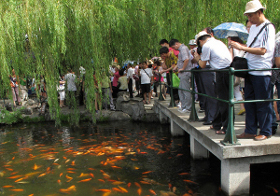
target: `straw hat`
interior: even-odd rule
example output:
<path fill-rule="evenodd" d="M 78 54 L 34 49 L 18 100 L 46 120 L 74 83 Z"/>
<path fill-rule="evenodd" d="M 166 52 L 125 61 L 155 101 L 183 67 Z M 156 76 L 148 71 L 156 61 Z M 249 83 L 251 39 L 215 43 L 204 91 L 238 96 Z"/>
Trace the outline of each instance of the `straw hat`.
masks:
<path fill-rule="evenodd" d="M 198 43 L 198 39 L 206 35 L 210 36 L 207 32 L 203 31 L 199 32 L 195 37 L 196 43 Z"/>
<path fill-rule="evenodd" d="M 258 0 L 251 0 L 253 1 L 249 1 L 246 5 L 246 6 L 244 14 L 245 15 L 249 13 L 253 13 L 256 12 L 261 9 L 265 10 L 266 8 L 262 6 L 261 2 Z"/>
<path fill-rule="evenodd" d="M 189 41 L 189 45 L 197 45 L 196 42 L 196 41 L 197 40 L 193 39 Z"/>
<path fill-rule="evenodd" d="M 116 65 L 115 67 L 119 70 L 121 69 L 120 65 Z"/>
<path fill-rule="evenodd" d="M 234 31 L 229 31 L 226 36 L 225 38 L 232 37 L 238 37 L 238 34 Z"/>

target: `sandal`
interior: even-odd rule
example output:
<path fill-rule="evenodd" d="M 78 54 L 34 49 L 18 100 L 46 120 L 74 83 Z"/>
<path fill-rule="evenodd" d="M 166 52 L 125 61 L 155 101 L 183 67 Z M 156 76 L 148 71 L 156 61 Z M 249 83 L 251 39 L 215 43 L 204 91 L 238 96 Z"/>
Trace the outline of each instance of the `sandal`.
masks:
<path fill-rule="evenodd" d="M 211 125 L 209 129 L 214 129 L 213 125 Z"/>
<path fill-rule="evenodd" d="M 218 130 L 220 131 L 216 131 L 215 133 L 221 135 L 225 135 L 225 132 L 222 130 Z"/>
<path fill-rule="evenodd" d="M 238 115 L 242 115 L 247 112 L 246 111 L 245 109 L 241 109 L 238 114 Z"/>

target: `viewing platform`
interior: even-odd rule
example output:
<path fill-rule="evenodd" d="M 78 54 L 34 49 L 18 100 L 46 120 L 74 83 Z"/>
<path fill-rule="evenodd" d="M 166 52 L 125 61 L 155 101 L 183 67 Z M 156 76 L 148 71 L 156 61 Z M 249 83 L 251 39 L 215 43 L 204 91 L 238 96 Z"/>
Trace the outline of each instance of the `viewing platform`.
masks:
<path fill-rule="evenodd" d="M 263 141 L 255 141 L 252 139 L 244 139 L 238 140 L 239 145 L 232 145 L 226 146 L 221 143 L 226 135 L 217 135 L 214 130 L 210 129 L 210 125 L 203 125 L 202 122 L 192 122 L 188 121 L 190 113 L 185 113 L 183 114 L 179 112 L 177 107 L 168 108 L 171 99 L 167 99 L 164 101 L 158 101 L 157 98 L 154 102 L 154 111 L 157 113 L 161 123 L 165 123 L 169 122 L 171 126 L 171 134 L 174 136 L 178 136 L 183 135 L 185 131 L 190 137 L 190 146 L 191 156 L 195 159 L 209 158 L 209 151 L 221 161 L 221 185 L 222 191 L 229 195 L 236 195 L 249 194 L 250 188 L 250 165 L 253 164 L 280 162 L 280 133 L 278 129 L 275 135 L 268 139 Z M 234 130 L 237 135 L 243 133 L 245 128 L 245 115 L 237 115 L 240 108 L 238 103 L 235 106 L 235 117 Z M 201 120 L 204 116 L 204 113 L 198 113 L 198 116 Z M 198 104 L 196 105 L 196 110 L 199 111 Z"/>

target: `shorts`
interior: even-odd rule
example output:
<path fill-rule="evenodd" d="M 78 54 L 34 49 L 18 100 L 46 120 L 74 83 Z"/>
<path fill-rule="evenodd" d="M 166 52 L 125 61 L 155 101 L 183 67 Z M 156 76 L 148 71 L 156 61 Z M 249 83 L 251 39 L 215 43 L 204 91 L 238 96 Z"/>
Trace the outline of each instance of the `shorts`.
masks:
<path fill-rule="evenodd" d="M 142 93 L 149 93 L 150 92 L 150 88 L 151 84 L 149 83 L 147 84 L 141 84 Z"/>
<path fill-rule="evenodd" d="M 62 102 L 65 98 L 65 91 L 59 91 L 60 99 Z"/>

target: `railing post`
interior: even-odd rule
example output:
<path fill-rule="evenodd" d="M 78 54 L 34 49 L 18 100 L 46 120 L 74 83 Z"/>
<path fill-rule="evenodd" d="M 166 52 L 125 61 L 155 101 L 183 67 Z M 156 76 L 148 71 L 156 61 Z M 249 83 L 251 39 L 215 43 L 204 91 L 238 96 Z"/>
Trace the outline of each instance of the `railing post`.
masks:
<path fill-rule="evenodd" d="M 192 93 L 191 91 L 192 97 L 192 103 L 191 112 L 189 117 L 189 121 L 198 121 L 199 119 L 196 111 L 195 104 L 195 86 L 194 77 L 194 73 L 191 69 L 191 83 Z"/>
<path fill-rule="evenodd" d="M 234 87 L 233 89 L 234 83 L 234 68 L 230 67 L 229 70 L 229 107 L 228 124 L 227 131 L 224 140 L 220 142 L 224 145 L 241 145 L 237 141 L 236 135 L 234 129 Z"/>
<path fill-rule="evenodd" d="M 158 99 L 160 101 L 164 101 L 164 99 L 162 95 L 162 85 L 161 80 L 162 76 L 163 75 L 159 74 L 160 78 L 159 76 L 160 80 L 159 83 L 160 93 Z"/>
<path fill-rule="evenodd" d="M 169 72 L 170 76 L 170 82 L 171 80 L 170 89 L 171 100 L 169 106 L 170 107 L 175 107 L 176 106 L 173 93 L 173 79 L 172 75 L 173 73 L 172 68 Z"/>

